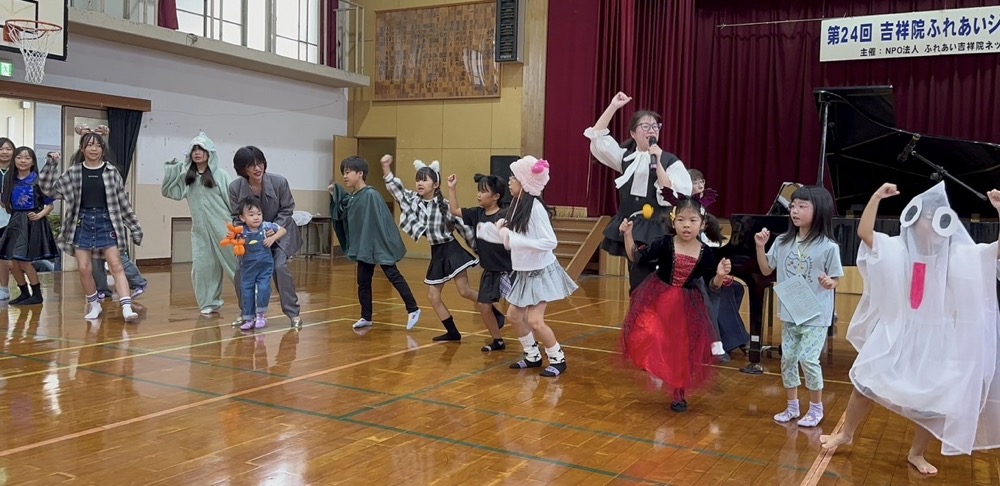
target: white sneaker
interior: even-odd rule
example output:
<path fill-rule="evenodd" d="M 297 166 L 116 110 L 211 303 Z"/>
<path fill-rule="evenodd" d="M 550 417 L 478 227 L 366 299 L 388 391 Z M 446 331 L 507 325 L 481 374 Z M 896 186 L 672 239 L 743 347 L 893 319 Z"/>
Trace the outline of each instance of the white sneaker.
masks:
<path fill-rule="evenodd" d="M 419 309 L 415 311 L 408 314 L 408 321 L 406 327 L 407 331 L 408 330 L 412 329 L 418 322 L 421 314 L 421 310 Z"/>
<path fill-rule="evenodd" d="M 96 319 L 101 315 L 102 310 L 101 304 L 97 302 L 93 302 L 90 305 L 89 313 L 85 314 L 85 319 Z"/>
<path fill-rule="evenodd" d="M 360 329 L 370 327 L 372 326 L 372 321 L 365 319 L 362 318 L 352 325 L 352 328 L 356 329 Z"/>

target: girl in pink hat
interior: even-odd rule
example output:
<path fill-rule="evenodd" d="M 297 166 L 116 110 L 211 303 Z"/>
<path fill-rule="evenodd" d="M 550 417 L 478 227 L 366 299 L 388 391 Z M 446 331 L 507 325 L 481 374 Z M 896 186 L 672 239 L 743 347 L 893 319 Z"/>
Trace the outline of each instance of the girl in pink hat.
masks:
<path fill-rule="evenodd" d="M 502 244 L 511 251 L 511 261 L 515 276 L 507 299 L 510 304 L 507 313 L 507 321 L 512 323 L 524 350 L 524 359 L 510 365 L 511 370 L 541 367 L 542 359 L 537 340 L 541 341 L 550 364 L 541 372 L 541 376 L 555 377 L 565 372 L 567 367 L 565 357 L 551 328 L 544 323 L 544 315 L 548 303 L 564 299 L 573 293 L 578 287 L 559 264 L 553 251 L 558 243 L 550 221 L 551 213 L 539 197 L 549 179 L 549 163 L 529 155 L 512 163 L 509 187 L 513 198 L 505 217 L 493 225 L 483 223 L 479 225 L 477 234 L 484 240 Z"/>

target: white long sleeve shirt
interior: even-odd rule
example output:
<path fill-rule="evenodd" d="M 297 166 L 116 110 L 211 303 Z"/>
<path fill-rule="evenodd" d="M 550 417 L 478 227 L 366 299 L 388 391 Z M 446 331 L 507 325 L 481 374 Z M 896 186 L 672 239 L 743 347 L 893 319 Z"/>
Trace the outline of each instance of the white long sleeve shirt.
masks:
<path fill-rule="evenodd" d="M 528 226 L 524 234 L 513 231 L 506 227 L 498 229 L 497 224 L 485 223 L 478 223 L 477 228 L 477 234 L 479 238 L 489 242 L 503 244 L 511 253 L 512 270 L 517 271 L 530 271 L 543 269 L 557 261 L 554 251 L 558 244 L 549 215 L 540 201 L 534 199 Z"/>
<path fill-rule="evenodd" d="M 646 152 L 635 151 L 625 158 L 626 150 L 611 136 L 608 129 L 595 130 L 591 127 L 585 130 L 584 135 L 591 140 L 590 150 L 592 154 L 599 162 L 621 174 L 615 181 L 616 188 L 620 188 L 626 184 L 630 184 L 630 195 L 641 197 L 647 197 L 648 181 L 650 177 L 656 178 L 656 172 L 650 170 L 650 154 Z M 675 194 L 691 195 L 693 188 L 693 184 L 689 174 L 683 162 L 678 160 L 665 169 Z M 661 188 L 658 181 L 653 183 L 657 190 L 655 198 L 660 206 L 671 206 L 668 202 L 664 200 L 660 194 Z M 623 169 L 623 162 L 633 162 Z"/>

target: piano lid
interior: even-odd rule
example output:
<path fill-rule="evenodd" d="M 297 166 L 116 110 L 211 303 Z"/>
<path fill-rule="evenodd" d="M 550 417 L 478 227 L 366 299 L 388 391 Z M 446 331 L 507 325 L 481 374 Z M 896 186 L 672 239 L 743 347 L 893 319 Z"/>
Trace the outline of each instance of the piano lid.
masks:
<path fill-rule="evenodd" d="M 977 213 L 991 217 L 994 211 L 990 205 L 960 185 L 937 173 L 936 169 L 912 155 L 904 163 L 896 160 L 915 134 L 896 127 L 891 85 L 868 87 L 820 88 L 813 91 L 821 115 L 824 103 L 829 103 L 826 158 L 838 214 L 844 214 L 853 207 L 866 205 L 872 193 L 885 182 L 896 183 L 902 195 L 882 201 L 879 215 L 898 216 L 912 197 L 944 180 L 952 208 L 962 217 Z M 1000 186 L 1000 145 L 921 134 L 915 148 L 916 152 L 982 194 Z"/>

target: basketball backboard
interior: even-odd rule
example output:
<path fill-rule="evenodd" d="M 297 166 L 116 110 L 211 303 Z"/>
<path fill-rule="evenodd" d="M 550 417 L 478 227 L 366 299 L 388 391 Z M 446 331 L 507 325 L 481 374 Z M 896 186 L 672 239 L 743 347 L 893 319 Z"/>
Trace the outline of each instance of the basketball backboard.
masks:
<path fill-rule="evenodd" d="M 58 37 L 51 43 L 48 58 L 62 61 L 66 60 L 68 4 L 69 0 L 0 0 L 0 27 L 7 19 L 17 19 L 32 20 L 52 23 L 62 28 L 57 32 L 50 34 Z M 18 47 L 0 36 L 0 49 L 20 54 Z"/>

